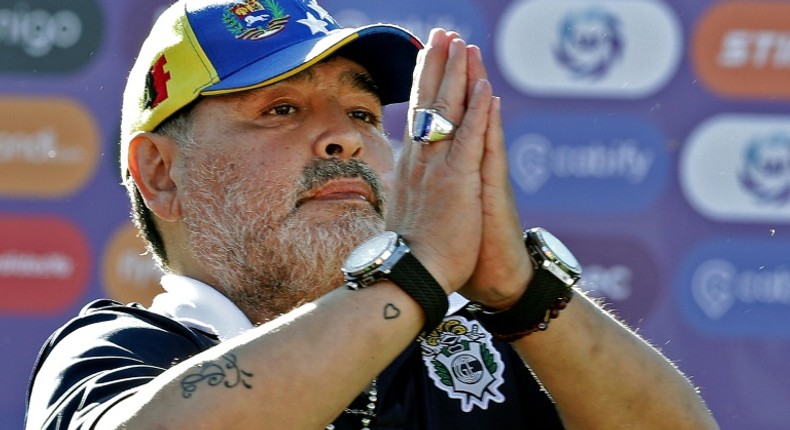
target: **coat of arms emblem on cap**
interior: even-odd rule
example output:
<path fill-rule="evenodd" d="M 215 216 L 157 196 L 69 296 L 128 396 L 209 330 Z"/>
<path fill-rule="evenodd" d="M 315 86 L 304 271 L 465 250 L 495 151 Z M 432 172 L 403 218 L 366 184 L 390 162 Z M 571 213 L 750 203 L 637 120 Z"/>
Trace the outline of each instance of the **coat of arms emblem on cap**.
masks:
<path fill-rule="evenodd" d="M 280 5 L 274 0 L 248 0 L 229 7 L 225 11 L 222 17 L 223 22 L 227 29 L 233 34 L 236 39 L 243 40 L 259 40 L 270 36 L 277 33 L 283 29 L 287 23 L 290 17 Z"/>

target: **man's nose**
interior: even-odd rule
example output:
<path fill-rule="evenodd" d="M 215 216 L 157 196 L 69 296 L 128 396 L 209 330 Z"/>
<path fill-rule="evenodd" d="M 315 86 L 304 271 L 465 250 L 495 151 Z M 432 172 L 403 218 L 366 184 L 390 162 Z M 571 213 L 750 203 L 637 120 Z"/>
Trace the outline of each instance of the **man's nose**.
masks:
<path fill-rule="evenodd" d="M 323 158 L 336 158 L 345 159 L 358 158 L 363 155 L 365 145 L 363 136 L 354 120 L 345 112 L 340 109 L 334 109 L 332 113 L 327 113 L 316 119 L 320 122 L 319 126 L 322 131 L 316 141 L 314 149 L 316 156 Z"/>

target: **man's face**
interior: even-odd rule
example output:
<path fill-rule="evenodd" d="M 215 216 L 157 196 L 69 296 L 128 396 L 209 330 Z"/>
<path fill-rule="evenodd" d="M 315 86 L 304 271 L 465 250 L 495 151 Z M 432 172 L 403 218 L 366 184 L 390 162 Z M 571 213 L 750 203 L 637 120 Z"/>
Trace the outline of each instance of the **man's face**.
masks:
<path fill-rule="evenodd" d="M 262 320 L 274 317 L 341 284 L 340 265 L 351 249 L 383 228 L 383 188 L 379 178 L 393 168 L 392 150 L 381 128 L 381 107 L 369 77 L 361 66 L 347 59 L 336 58 L 312 67 L 306 72 L 271 86 L 232 95 L 205 99 L 196 106 L 194 126 L 194 143 L 183 151 L 183 175 L 179 189 L 189 244 L 198 264 L 204 265 L 207 279 L 235 302 L 252 318 Z"/>

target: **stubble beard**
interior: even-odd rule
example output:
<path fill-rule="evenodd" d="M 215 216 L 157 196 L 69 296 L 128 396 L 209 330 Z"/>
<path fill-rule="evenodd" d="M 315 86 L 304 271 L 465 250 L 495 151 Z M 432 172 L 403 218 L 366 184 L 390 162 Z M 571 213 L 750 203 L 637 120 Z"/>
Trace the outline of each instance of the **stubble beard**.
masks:
<path fill-rule="evenodd" d="M 193 172 L 182 186 L 188 195 L 183 206 L 185 224 L 189 232 L 189 243 L 196 259 L 203 264 L 212 278 L 216 288 L 232 301 L 256 324 L 265 322 L 325 294 L 343 283 L 341 268 L 346 256 L 363 241 L 384 229 L 382 188 L 380 182 L 367 165 L 358 161 L 326 160 L 317 159 L 305 167 L 298 186 L 278 189 L 263 187 L 248 178 L 233 177 L 231 168 L 203 164 L 193 167 Z M 331 179 L 342 177 L 356 177 L 361 175 L 369 182 L 377 198 L 376 205 L 337 202 L 345 207 L 330 219 L 318 217 L 296 206 L 300 194 Z M 206 184 L 224 184 L 224 195 L 218 196 Z"/>

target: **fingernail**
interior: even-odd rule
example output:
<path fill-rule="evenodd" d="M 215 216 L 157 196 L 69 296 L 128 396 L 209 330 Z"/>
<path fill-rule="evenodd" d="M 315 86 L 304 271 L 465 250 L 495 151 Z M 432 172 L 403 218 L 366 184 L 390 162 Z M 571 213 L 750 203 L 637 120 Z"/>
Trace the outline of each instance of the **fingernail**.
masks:
<path fill-rule="evenodd" d="M 459 55 L 461 51 L 466 49 L 466 45 L 464 41 L 461 39 L 453 39 L 450 43 L 449 51 L 449 55 L 452 56 Z"/>
<path fill-rule="evenodd" d="M 476 58 L 482 60 L 482 58 L 481 49 L 476 45 L 468 45 L 467 47 L 468 51 L 472 53 Z"/>
<path fill-rule="evenodd" d="M 478 93 L 482 91 L 487 82 L 487 79 L 478 79 L 474 87 L 474 93 Z"/>
<path fill-rule="evenodd" d="M 435 45 L 441 32 L 445 31 L 444 30 L 440 28 L 433 28 L 430 33 L 429 35 L 428 42 L 429 45 Z"/>
<path fill-rule="evenodd" d="M 449 51 L 449 56 L 452 57 L 456 55 L 457 55 L 458 49 L 459 48 L 458 44 L 457 39 L 455 39 L 450 42 Z"/>

